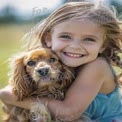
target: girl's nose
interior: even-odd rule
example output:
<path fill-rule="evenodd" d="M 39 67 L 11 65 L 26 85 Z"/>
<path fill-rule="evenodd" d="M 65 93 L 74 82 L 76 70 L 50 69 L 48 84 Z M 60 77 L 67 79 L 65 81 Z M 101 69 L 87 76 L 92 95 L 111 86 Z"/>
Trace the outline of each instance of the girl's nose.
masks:
<path fill-rule="evenodd" d="M 78 39 L 74 39 L 71 43 L 70 47 L 78 49 L 78 48 L 82 48 L 81 42 L 82 41 Z"/>

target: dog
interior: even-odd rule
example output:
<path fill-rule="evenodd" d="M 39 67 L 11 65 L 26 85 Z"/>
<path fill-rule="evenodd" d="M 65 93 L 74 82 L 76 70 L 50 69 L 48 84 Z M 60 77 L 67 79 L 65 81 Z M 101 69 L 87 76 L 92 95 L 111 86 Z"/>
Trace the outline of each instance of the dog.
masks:
<path fill-rule="evenodd" d="M 16 57 L 12 58 L 12 69 L 10 73 L 10 80 L 9 82 L 12 87 L 13 91 L 18 101 L 21 101 L 29 97 L 33 97 L 37 99 L 41 97 L 48 97 L 54 99 L 63 100 L 65 95 L 66 90 L 67 90 L 72 83 L 74 79 L 74 70 L 71 68 L 63 64 L 56 55 L 51 49 L 41 48 L 37 48 L 39 49 L 34 49 L 26 52 Z M 44 105 L 40 102 L 36 103 L 38 104 L 33 104 L 31 110 L 24 109 L 19 107 L 13 106 L 8 110 L 8 117 L 5 122 L 41 122 L 42 118 L 47 121 L 45 122 L 53 121 L 50 119 L 52 119 L 46 105 Z"/>

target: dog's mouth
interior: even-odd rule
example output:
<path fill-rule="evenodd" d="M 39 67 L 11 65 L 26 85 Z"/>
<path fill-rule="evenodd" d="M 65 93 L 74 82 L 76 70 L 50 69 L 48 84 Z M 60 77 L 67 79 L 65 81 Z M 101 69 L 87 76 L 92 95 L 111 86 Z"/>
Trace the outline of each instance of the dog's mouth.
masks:
<path fill-rule="evenodd" d="M 50 81 L 50 83 L 64 80 L 65 78 L 64 79 L 65 75 L 64 72 L 59 71 L 61 72 L 49 74 L 42 76 L 35 77 L 38 79 L 35 79 L 35 81 L 40 82 L 45 82 L 49 83 Z"/>
<path fill-rule="evenodd" d="M 50 82 L 51 80 L 51 78 L 49 77 L 41 77 L 40 80 L 40 82 Z"/>
<path fill-rule="evenodd" d="M 52 78 L 48 76 L 46 76 L 38 78 L 38 80 L 36 80 L 37 85 L 38 87 L 52 84 L 55 82 L 55 78 Z"/>
<path fill-rule="evenodd" d="M 37 82 L 40 83 L 51 83 L 55 81 L 56 81 L 56 77 L 52 77 L 47 75 L 48 76 L 42 76 L 38 78 Z"/>
<path fill-rule="evenodd" d="M 44 74 L 39 74 L 38 72 L 34 72 L 33 78 L 34 80 L 37 84 L 37 85 L 40 84 L 53 84 L 51 83 L 62 81 L 64 78 L 64 72 L 58 70 L 54 70 L 56 71 L 52 71 Z"/>

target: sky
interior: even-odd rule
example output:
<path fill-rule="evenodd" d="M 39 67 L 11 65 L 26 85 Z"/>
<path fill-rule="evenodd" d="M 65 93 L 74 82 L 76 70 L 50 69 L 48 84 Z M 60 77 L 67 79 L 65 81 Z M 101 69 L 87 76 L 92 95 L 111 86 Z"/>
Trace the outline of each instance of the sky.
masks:
<path fill-rule="evenodd" d="M 37 12 L 42 12 L 46 9 L 49 10 L 54 8 L 58 5 L 60 5 L 62 0 L 0 0 L 0 10 L 7 5 L 11 5 L 12 6 L 16 9 L 18 9 L 18 12 L 22 13 L 26 13 L 33 12 L 35 10 Z"/>
<path fill-rule="evenodd" d="M 13 6 L 19 8 L 26 10 L 28 10 L 34 7 L 34 6 L 37 7 L 37 6 L 40 7 L 47 7 L 51 8 L 56 7 L 54 6 L 58 4 L 62 1 L 60 0 L 0 0 L 0 8 L 1 8 L 8 4 Z"/>

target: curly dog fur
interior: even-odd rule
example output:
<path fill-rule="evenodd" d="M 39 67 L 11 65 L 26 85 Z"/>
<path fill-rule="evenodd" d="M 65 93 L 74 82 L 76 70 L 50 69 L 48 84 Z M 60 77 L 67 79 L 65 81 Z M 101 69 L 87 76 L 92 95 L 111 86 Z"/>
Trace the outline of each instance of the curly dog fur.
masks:
<path fill-rule="evenodd" d="M 61 63 L 59 59 L 50 49 L 40 48 L 41 49 L 36 49 L 28 51 L 17 57 L 13 58 L 12 59 L 12 69 L 11 73 L 10 84 L 13 88 L 13 92 L 16 96 L 18 101 L 21 101 L 28 97 L 34 97 L 37 99 L 40 97 L 47 97 L 55 99 L 63 100 L 66 91 L 71 84 L 74 79 L 74 72 L 72 69 Z M 41 122 L 42 116 L 46 117 L 46 121 L 51 121 L 51 117 L 45 105 L 42 104 L 38 102 L 38 104 L 32 105 L 32 109 L 30 110 L 29 110 L 14 106 L 10 109 L 8 113 L 9 117 L 7 118 L 6 122 L 36 122 L 40 120 Z"/>

